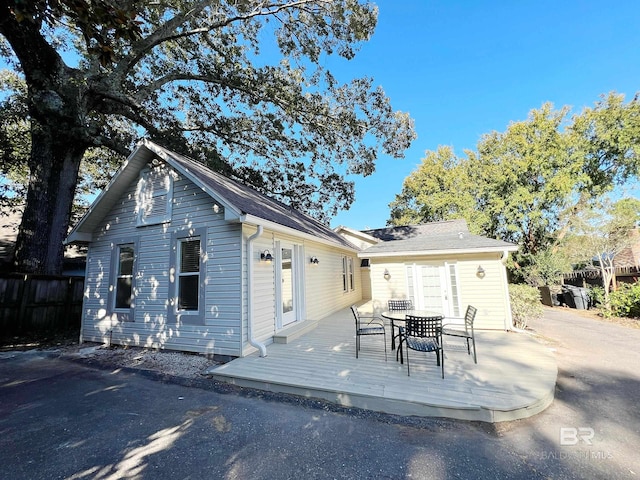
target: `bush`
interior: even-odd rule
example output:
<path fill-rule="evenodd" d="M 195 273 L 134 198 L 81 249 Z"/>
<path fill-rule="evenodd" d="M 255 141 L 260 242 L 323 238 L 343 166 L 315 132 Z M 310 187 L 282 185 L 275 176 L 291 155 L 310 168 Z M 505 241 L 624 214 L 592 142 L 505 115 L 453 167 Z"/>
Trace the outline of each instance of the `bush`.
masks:
<path fill-rule="evenodd" d="M 611 312 L 614 316 L 635 318 L 640 317 L 640 283 L 628 284 L 619 284 L 619 289 L 610 293 Z"/>
<path fill-rule="evenodd" d="M 522 284 L 509 284 L 509 293 L 511 305 L 511 309 L 513 321 L 516 328 L 525 329 L 529 320 L 539 318 L 543 315 L 543 309 L 540 298 L 540 293 L 538 288 Z"/>
<path fill-rule="evenodd" d="M 589 292 L 589 296 L 594 306 L 605 306 L 604 288 L 602 286 L 594 285 L 588 285 Z"/>

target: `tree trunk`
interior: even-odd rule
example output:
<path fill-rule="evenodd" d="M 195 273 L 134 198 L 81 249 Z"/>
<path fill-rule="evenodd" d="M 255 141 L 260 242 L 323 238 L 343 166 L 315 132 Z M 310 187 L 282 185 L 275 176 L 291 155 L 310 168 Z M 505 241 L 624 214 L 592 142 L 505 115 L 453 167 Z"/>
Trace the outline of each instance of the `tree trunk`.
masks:
<path fill-rule="evenodd" d="M 32 148 L 30 162 L 30 178 L 25 208 L 16 243 L 15 258 L 15 266 L 17 271 L 28 273 L 60 274 L 63 268 L 64 250 L 63 242 L 68 232 L 70 217 L 80 165 L 86 147 L 79 142 L 67 137 L 64 133 L 50 127 L 34 126 L 32 130 Z"/>

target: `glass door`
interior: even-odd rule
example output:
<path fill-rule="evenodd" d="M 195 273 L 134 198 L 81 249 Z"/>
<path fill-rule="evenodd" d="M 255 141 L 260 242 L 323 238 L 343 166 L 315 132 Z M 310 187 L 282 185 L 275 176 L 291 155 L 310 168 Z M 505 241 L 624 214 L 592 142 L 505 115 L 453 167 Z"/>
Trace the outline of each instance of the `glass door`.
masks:
<path fill-rule="evenodd" d="M 413 302 L 416 308 L 428 310 L 447 316 L 459 316 L 460 310 L 459 301 L 457 271 L 454 264 L 436 265 L 406 264 L 407 280 L 407 289 L 409 297 Z"/>
<path fill-rule="evenodd" d="M 294 261 L 293 248 L 286 247 L 282 247 L 280 253 L 280 302 L 282 326 L 288 325 L 296 320 L 296 306 L 294 266 Z"/>

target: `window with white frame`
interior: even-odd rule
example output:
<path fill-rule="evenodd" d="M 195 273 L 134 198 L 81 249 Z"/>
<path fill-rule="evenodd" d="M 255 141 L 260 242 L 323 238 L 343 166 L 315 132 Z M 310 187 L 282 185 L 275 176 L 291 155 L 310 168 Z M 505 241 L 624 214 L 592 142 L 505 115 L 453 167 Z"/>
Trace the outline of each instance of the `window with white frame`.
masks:
<path fill-rule="evenodd" d="M 159 166 L 152 168 L 141 171 L 136 194 L 137 226 L 150 225 L 167 222 L 171 221 L 173 186 L 173 174 L 169 169 Z"/>
<path fill-rule="evenodd" d="M 177 270 L 177 310 L 185 312 L 198 312 L 200 305 L 200 286 L 201 246 L 200 237 L 191 237 L 178 240 L 178 247 L 177 257 L 178 261 Z"/>
<path fill-rule="evenodd" d="M 123 244 L 117 246 L 116 273 L 115 283 L 114 306 L 115 310 L 123 310 L 131 308 L 133 299 L 133 289 L 134 259 L 135 251 L 134 244 Z"/>
<path fill-rule="evenodd" d="M 352 257 L 348 257 L 348 268 L 349 284 L 349 288 L 351 291 L 355 290 L 354 266 L 354 261 Z"/>
<path fill-rule="evenodd" d="M 343 255 L 342 260 L 342 274 L 343 292 L 348 292 L 348 266 L 347 257 Z"/>

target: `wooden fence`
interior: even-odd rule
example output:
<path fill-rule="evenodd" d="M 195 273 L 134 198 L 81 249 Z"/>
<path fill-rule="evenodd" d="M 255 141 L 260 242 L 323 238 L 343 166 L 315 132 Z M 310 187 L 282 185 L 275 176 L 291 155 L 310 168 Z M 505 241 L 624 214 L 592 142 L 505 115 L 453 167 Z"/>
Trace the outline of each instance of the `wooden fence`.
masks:
<path fill-rule="evenodd" d="M 84 277 L 77 277 L 21 274 L 2 274 L 0 278 L 0 338 L 33 333 L 63 331 L 72 328 L 79 328 L 81 320 L 84 281 Z"/>

